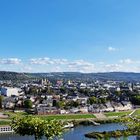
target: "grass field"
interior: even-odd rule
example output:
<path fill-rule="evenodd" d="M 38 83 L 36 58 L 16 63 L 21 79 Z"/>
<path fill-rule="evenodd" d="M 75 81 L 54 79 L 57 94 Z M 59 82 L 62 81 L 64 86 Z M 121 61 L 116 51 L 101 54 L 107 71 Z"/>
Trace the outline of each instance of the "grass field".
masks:
<path fill-rule="evenodd" d="M 137 109 L 133 114 L 132 116 L 137 116 L 135 115 L 139 116 L 140 114 L 140 109 Z"/>
<path fill-rule="evenodd" d="M 127 115 L 128 115 L 133 111 L 127 111 L 123 112 L 109 112 L 104 114 L 108 117 L 113 117 L 118 116 L 119 117 Z"/>
<path fill-rule="evenodd" d="M 8 111 L 10 112 L 4 112 L 4 114 L 9 116 L 9 120 L 10 119 L 16 116 L 22 116 L 29 115 L 25 112 L 12 112 Z"/>
<path fill-rule="evenodd" d="M 0 120 L 0 126 L 10 125 L 10 122 L 12 121 Z"/>
<path fill-rule="evenodd" d="M 4 114 L 9 116 L 9 117 L 4 119 L 0 119 L 0 126 L 6 125 L 10 125 L 12 118 L 18 116 L 23 116 L 28 114 L 24 112 L 18 112 L 16 113 L 12 112 L 8 111 L 10 112 L 3 112 Z"/>
<path fill-rule="evenodd" d="M 94 118 L 96 117 L 92 114 L 67 114 L 65 115 L 54 115 L 40 116 L 40 117 L 44 119 L 50 119 L 63 120 L 70 120 L 83 119 L 89 119 Z"/>
<path fill-rule="evenodd" d="M 61 115 L 34 115 L 43 119 L 47 119 L 52 120 L 50 119 L 63 120 L 69 120 L 84 119 L 88 119 L 97 118 L 92 114 L 65 114 Z M 16 113 L 10 112 L 6 112 L 5 114 L 9 116 L 8 120 L 9 118 L 11 120 L 13 117 L 18 116 L 24 116 L 28 114 L 23 112 Z"/>

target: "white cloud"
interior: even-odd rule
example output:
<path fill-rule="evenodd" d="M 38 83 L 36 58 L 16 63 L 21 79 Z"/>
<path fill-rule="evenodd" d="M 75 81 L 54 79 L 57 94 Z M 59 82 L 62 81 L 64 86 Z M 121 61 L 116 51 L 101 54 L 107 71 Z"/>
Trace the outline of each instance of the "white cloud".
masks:
<path fill-rule="evenodd" d="M 21 63 L 21 59 L 15 58 L 8 58 L 6 59 L 2 59 L 0 60 L 0 64 L 8 64 L 6 65 L 10 64 L 17 65 Z"/>
<path fill-rule="evenodd" d="M 43 58 L 33 58 L 29 60 L 31 65 L 32 63 L 35 67 L 39 65 L 42 65 L 43 68 L 43 65 L 47 65 L 49 67 L 46 67 L 47 70 L 54 71 L 69 71 L 84 72 L 94 72 L 94 64 L 83 60 L 68 61 L 67 59 L 53 59 L 47 57 Z"/>
<path fill-rule="evenodd" d="M 106 73 L 107 72 L 111 72 L 118 71 L 122 71 L 123 67 L 122 69 L 122 65 L 118 64 L 107 64 L 103 66 Z"/>
<path fill-rule="evenodd" d="M 140 64 L 140 61 L 138 60 L 133 60 L 129 58 L 125 59 L 123 59 L 119 61 L 120 63 L 125 64 Z"/>
<path fill-rule="evenodd" d="M 77 61 L 70 62 L 68 65 L 69 70 L 72 71 L 86 72 L 87 73 L 94 72 L 95 68 L 95 65 L 92 63 L 82 60 L 75 60 Z"/>
<path fill-rule="evenodd" d="M 29 62 L 34 65 L 31 65 L 32 69 L 30 70 L 37 72 L 58 72 L 56 71 L 61 72 L 67 71 L 76 72 L 82 72 L 86 73 L 99 72 L 112 72 L 117 71 L 117 72 L 121 71 L 128 72 L 138 72 L 140 70 L 138 61 L 134 61 L 131 59 L 123 59 L 119 61 L 118 62 L 120 63 L 109 64 L 111 63 L 99 62 L 94 63 L 96 64 L 83 60 L 75 60 L 71 61 L 66 59 L 57 59 L 45 57 L 46 58 L 38 58 L 30 59 Z"/>
<path fill-rule="evenodd" d="M 117 49 L 113 47 L 108 47 L 108 51 L 113 52 L 113 51 L 117 51 Z"/>
<path fill-rule="evenodd" d="M 120 63 L 125 64 L 129 64 L 136 63 L 134 61 L 128 58 L 129 59 L 120 60 Z"/>
<path fill-rule="evenodd" d="M 53 63 L 49 60 L 51 59 L 46 57 L 44 58 L 34 58 L 30 59 L 30 63 L 33 64 L 45 65 L 46 64 L 51 64 Z"/>
<path fill-rule="evenodd" d="M 65 72 L 67 71 L 76 72 L 90 73 L 95 72 L 112 72 L 116 71 L 129 72 L 140 72 L 140 61 L 138 60 L 134 60 L 129 58 L 125 59 L 118 60 L 116 63 L 108 63 L 101 61 L 103 62 L 97 62 L 93 63 L 88 61 L 82 60 L 73 60 L 73 61 L 65 59 L 58 59 L 45 57 L 43 58 L 36 58 L 28 59 L 27 61 L 19 59 L 20 58 L 14 58 L 0 59 L 0 70 L 16 71 L 23 72 Z"/>
<path fill-rule="evenodd" d="M 30 59 L 30 63 L 33 64 L 45 65 L 49 65 L 49 64 L 53 65 L 57 65 L 55 64 L 60 65 L 68 63 L 67 62 L 67 60 L 65 59 L 53 59 L 46 57 L 44 58 L 34 58 Z"/>
<path fill-rule="evenodd" d="M 76 66 L 74 65 L 79 66 L 93 66 L 93 64 L 85 61 L 83 60 L 76 60 L 72 62 L 69 62 L 69 67 L 71 65 L 72 66 Z"/>
<path fill-rule="evenodd" d="M 66 59 L 52 59 L 53 64 L 55 64 L 62 65 L 67 64 L 68 60 Z"/>

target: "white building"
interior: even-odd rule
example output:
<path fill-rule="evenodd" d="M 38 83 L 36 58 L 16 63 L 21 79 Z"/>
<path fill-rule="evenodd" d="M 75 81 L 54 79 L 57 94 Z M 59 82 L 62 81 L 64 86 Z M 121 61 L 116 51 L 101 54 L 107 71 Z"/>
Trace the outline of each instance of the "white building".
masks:
<path fill-rule="evenodd" d="M 3 87 L 0 89 L 1 95 L 8 96 L 13 96 L 11 95 L 19 96 L 21 93 L 21 89 L 17 88 L 9 87 Z"/>

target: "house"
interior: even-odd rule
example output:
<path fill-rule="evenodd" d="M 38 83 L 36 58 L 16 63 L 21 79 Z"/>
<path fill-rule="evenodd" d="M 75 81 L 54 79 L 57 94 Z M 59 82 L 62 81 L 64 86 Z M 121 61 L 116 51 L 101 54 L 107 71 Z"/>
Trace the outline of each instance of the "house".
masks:
<path fill-rule="evenodd" d="M 84 113 L 88 113 L 88 107 L 79 107 L 79 112 Z"/>
<path fill-rule="evenodd" d="M 120 87 L 116 87 L 114 86 L 113 88 L 113 86 L 109 88 L 110 92 L 120 91 L 121 90 Z"/>
<path fill-rule="evenodd" d="M 11 102 L 7 102 L 5 106 L 5 108 L 10 109 L 14 108 L 15 104 L 16 103 Z"/>
<path fill-rule="evenodd" d="M 59 110 L 55 107 L 48 107 L 48 105 L 46 104 L 39 104 L 36 108 L 36 112 L 38 115 L 42 115 L 53 114 L 59 114 Z"/>
<path fill-rule="evenodd" d="M 92 112 L 96 113 L 100 112 L 99 105 L 97 104 L 92 104 L 94 105 L 90 105 L 88 108 L 88 112 Z"/>
<path fill-rule="evenodd" d="M 4 108 L 11 109 L 15 106 L 15 99 L 11 97 L 8 97 L 4 98 L 4 99 L 2 103 L 2 105 Z"/>
<path fill-rule="evenodd" d="M 103 87 L 104 88 L 108 90 L 110 89 L 108 88 L 114 87 L 112 85 L 108 84 L 104 84 Z"/>
<path fill-rule="evenodd" d="M 68 96 L 67 99 L 67 100 L 71 100 L 76 101 L 80 98 L 76 95 L 72 96 Z"/>
<path fill-rule="evenodd" d="M 78 97 L 77 100 L 80 104 L 87 104 L 88 97 Z"/>
<path fill-rule="evenodd" d="M 107 107 L 103 104 L 100 104 L 99 107 L 99 112 L 106 112 L 107 111 Z"/>
<path fill-rule="evenodd" d="M 35 102 L 36 97 L 35 97 L 31 95 L 29 96 L 28 94 L 27 98 L 31 100 L 33 102 Z"/>
<path fill-rule="evenodd" d="M 70 109 L 70 112 L 73 113 L 78 113 L 79 111 L 79 109 L 77 108 L 74 108 Z"/>
<path fill-rule="evenodd" d="M 123 101 L 122 103 L 124 110 L 129 110 L 133 109 L 133 107 L 131 103 L 126 101 Z"/>
<path fill-rule="evenodd" d="M 121 103 L 113 102 L 112 105 L 114 109 L 114 111 L 124 111 L 123 105 Z"/>
<path fill-rule="evenodd" d="M 81 83 L 80 85 L 80 89 L 85 89 L 87 87 L 86 83 Z"/>
<path fill-rule="evenodd" d="M 16 104 L 17 107 L 23 107 L 23 100 L 18 100 Z"/>
<path fill-rule="evenodd" d="M 89 105 L 88 111 L 91 112 L 97 113 L 102 112 L 107 112 L 114 111 L 114 109 L 110 103 L 109 102 L 105 104 L 94 104 L 90 106 Z"/>
<path fill-rule="evenodd" d="M 45 100 L 45 98 L 42 102 L 42 104 L 46 104 L 48 106 L 53 106 L 53 102 L 54 100 L 50 98 L 48 99 Z"/>
<path fill-rule="evenodd" d="M 120 89 L 122 91 L 132 91 L 132 87 L 128 86 L 121 86 Z"/>
<path fill-rule="evenodd" d="M 106 112 L 110 112 L 114 111 L 114 109 L 111 104 L 112 103 L 108 102 L 105 104 L 106 108 L 105 110 Z"/>
<path fill-rule="evenodd" d="M 66 114 L 71 113 L 69 111 L 62 109 L 64 110 L 59 110 L 60 112 L 60 114 Z"/>

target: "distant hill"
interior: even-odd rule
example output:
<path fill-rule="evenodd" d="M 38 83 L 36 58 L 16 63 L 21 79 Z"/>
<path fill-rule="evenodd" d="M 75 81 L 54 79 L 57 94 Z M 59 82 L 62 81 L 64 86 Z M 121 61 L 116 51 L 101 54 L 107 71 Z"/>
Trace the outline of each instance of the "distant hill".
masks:
<path fill-rule="evenodd" d="M 24 80 L 32 78 L 31 77 L 31 76 L 28 75 L 23 73 L 11 72 L 4 71 L 0 71 L 0 80 Z"/>
<path fill-rule="evenodd" d="M 31 76 L 33 77 L 44 78 L 44 77 L 52 79 L 54 78 L 55 79 L 76 79 L 91 80 L 111 80 L 126 81 L 140 81 L 140 73 L 133 73 L 127 72 L 129 73 L 123 72 L 116 72 L 100 73 L 87 73 L 71 72 L 59 72 L 57 73 L 35 73 L 33 74 L 32 72 Z"/>
<path fill-rule="evenodd" d="M 12 72 L 0 71 L 0 80 L 27 80 L 36 78 L 40 78 L 57 79 L 77 79 L 81 80 L 79 79 L 86 80 L 111 80 L 128 81 L 140 81 L 140 73 L 135 73 L 117 72 L 101 73 L 88 73 L 72 72 L 62 72 L 46 73 L 22 73 Z"/>
<path fill-rule="evenodd" d="M 140 81 L 140 73 L 125 72 L 111 72 L 107 73 L 97 73 L 91 74 L 92 76 L 98 78 L 96 79 L 105 80 L 111 80 L 126 81 Z"/>

